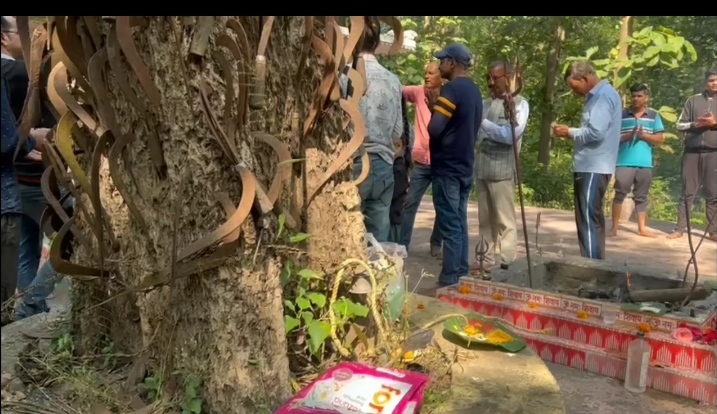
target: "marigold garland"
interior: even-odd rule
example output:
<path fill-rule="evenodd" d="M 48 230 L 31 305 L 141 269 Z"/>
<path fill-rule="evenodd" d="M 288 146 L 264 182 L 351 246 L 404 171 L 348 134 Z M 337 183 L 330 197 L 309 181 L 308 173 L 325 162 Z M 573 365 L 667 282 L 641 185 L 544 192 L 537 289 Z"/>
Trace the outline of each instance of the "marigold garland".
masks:
<path fill-rule="evenodd" d="M 589 319 L 589 315 L 590 316 L 588 312 L 582 310 L 577 312 L 577 317 L 580 319 L 586 320 Z"/>
<path fill-rule="evenodd" d="M 462 285 L 458 288 L 458 292 L 461 294 L 467 294 L 471 293 L 472 289 L 471 286 L 467 285 Z"/>
<path fill-rule="evenodd" d="M 533 301 L 529 301 L 528 304 L 528 305 L 531 309 L 535 309 L 538 308 L 538 304 L 537 303 Z"/>
<path fill-rule="evenodd" d="M 502 301 L 504 297 L 501 293 L 495 293 L 492 295 L 492 299 L 498 301 Z"/>
<path fill-rule="evenodd" d="M 652 329 L 649 323 L 639 323 L 637 327 L 639 332 L 646 333 L 650 333 Z"/>

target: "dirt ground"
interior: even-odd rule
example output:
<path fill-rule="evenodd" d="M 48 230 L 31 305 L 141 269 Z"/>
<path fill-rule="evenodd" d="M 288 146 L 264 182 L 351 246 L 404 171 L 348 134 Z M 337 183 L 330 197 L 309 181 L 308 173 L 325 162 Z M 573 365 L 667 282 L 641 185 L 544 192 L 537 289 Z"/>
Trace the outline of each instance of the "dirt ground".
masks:
<path fill-rule="evenodd" d="M 560 385 L 568 414 L 580 414 L 588 412 L 599 414 L 622 414 L 628 412 L 639 414 L 698 414 L 714 412 L 714 407 L 701 407 L 694 401 L 675 397 L 661 392 L 651 391 L 641 395 L 634 395 L 624 389 L 620 381 L 554 364 L 546 364 Z M 618 237 L 607 239 L 607 260 L 626 262 L 632 267 L 642 264 L 683 272 L 690 255 L 687 239 L 669 240 L 664 237 L 673 227 L 671 223 L 650 222 L 649 226 L 660 236 L 655 239 L 642 238 L 636 234 L 636 222 L 622 224 Z M 429 255 L 429 240 L 434 218 L 433 206 L 430 197 L 425 197 L 421 205 L 417 216 L 408 258 L 404 261 L 404 267 L 409 277 L 409 286 L 418 294 L 434 295 L 436 278 L 419 278 L 422 272 L 437 275 L 440 270 L 440 262 Z M 544 251 L 557 253 L 561 251 L 566 255 L 579 255 L 577 243 L 573 212 L 529 207 L 526 212 L 532 252 L 534 251 L 535 223 L 538 211 L 542 213 L 539 243 Z M 717 244 L 705 240 L 697 255 L 700 278 L 713 281 L 717 279 Z M 478 241 L 478 218 L 477 203 L 469 202 L 469 232 L 472 246 Z M 519 229 L 519 256 L 525 256 L 522 229 Z M 693 229 L 696 244 L 704 229 Z"/>
<path fill-rule="evenodd" d="M 690 252 L 686 235 L 676 240 L 670 240 L 665 237 L 675 226 L 671 223 L 650 221 L 648 226 L 657 234 L 659 238 L 647 238 L 636 235 L 637 225 L 634 221 L 621 224 L 619 233 L 617 237 L 607 239 L 606 248 L 606 259 L 620 263 L 627 262 L 630 267 L 648 265 L 653 268 L 673 269 L 682 274 L 690 256 Z M 562 251 L 564 255 L 579 255 L 579 250 L 573 212 L 531 207 L 525 209 L 532 257 L 538 256 L 535 246 L 535 223 L 538 212 L 542 213 L 539 235 L 539 244 L 544 252 L 558 253 Z M 440 273 L 440 262 L 432 258 L 429 253 L 429 241 L 434 218 L 434 211 L 431 198 L 426 196 L 421 204 L 417 215 L 408 257 L 404 263 L 410 277 L 410 286 L 414 287 L 422 270 L 433 275 Z M 717 280 L 717 243 L 705 239 L 697 254 L 699 277 L 703 280 Z M 473 247 L 478 241 L 478 214 L 477 203 L 470 201 L 468 209 L 470 242 Z M 435 287 L 435 279 L 424 278 L 415 292 L 429 294 Z M 519 234 L 518 257 L 525 255 L 519 208 L 517 211 Z M 696 246 L 704 228 L 695 228 L 693 232 L 693 240 Z M 607 219 L 607 227 L 611 227 L 611 221 Z"/>

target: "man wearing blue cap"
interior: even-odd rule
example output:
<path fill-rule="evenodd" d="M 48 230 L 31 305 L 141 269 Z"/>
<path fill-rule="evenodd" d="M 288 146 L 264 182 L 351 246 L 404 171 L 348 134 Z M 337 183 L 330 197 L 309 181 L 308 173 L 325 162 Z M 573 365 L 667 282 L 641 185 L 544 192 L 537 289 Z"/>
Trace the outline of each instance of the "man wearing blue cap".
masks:
<path fill-rule="evenodd" d="M 432 190 L 438 225 L 443 238 L 443 264 L 439 279 L 439 285 L 451 285 L 458 282 L 459 277 L 469 275 L 469 264 L 468 260 L 469 244 L 467 220 L 467 201 L 473 184 L 474 170 L 474 147 L 480 126 L 483 108 L 481 91 L 466 73 L 472 62 L 472 53 L 462 44 L 452 44 L 433 56 L 440 60 L 439 69 L 441 76 L 449 81 L 443 87 L 434 105 L 431 120 L 428 126 L 431 161 Z"/>

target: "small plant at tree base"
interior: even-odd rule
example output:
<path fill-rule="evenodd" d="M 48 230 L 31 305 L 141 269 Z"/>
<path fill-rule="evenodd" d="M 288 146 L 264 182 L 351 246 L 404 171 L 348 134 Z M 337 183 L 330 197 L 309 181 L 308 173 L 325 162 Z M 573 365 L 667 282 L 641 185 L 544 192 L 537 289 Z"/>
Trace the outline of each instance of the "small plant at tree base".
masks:
<path fill-rule="evenodd" d="M 203 400 L 198 396 L 202 381 L 197 375 L 190 375 L 185 379 L 183 400 L 181 404 L 182 414 L 199 414 L 202 412 Z"/>

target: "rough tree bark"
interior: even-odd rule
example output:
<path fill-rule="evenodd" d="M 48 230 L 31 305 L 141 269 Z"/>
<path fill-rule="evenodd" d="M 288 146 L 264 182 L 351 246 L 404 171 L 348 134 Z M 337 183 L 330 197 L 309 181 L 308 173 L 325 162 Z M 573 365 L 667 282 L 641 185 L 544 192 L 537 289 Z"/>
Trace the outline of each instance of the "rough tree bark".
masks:
<path fill-rule="evenodd" d="M 136 137 L 121 155 L 122 178 L 146 225 L 146 232 L 129 210 L 110 175 L 106 155 L 101 158 L 99 196 L 116 241 L 103 260 L 117 267 L 112 280 L 76 281 L 72 302 L 74 334 L 81 349 L 90 352 L 107 339 L 126 352 L 138 354 L 136 365 L 147 361 L 163 376 L 175 371 L 200 376 L 204 380 L 202 392 L 208 413 L 258 413 L 261 406 L 274 407 L 290 396 L 290 378 L 283 322 L 282 294 L 279 279 L 282 263 L 276 244 L 276 213 L 261 218 L 254 211 L 241 226 L 241 235 L 233 256 L 223 266 L 172 280 L 168 285 L 143 293 L 131 289 L 172 264 L 176 205 L 178 213 L 175 246 L 180 249 L 217 228 L 228 219 L 217 197 L 226 192 L 235 207 L 240 203 L 243 183 L 234 166 L 221 151 L 200 108 L 199 88 L 204 79 L 211 107 L 223 127 L 232 120 L 223 117 L 225 82 L 216 54 L 232 57 L 216 40 L 219 33 L 237 37 L 226 25 L 228 18 L 237 19 L 246 30 L 253 60 L 261 32 L 259 16 L 212 16 L 205 58 L 191 58 L 188 53 L 195 28 L 185 17 L 146 17 L 145 27 L 134 29 L 133 37 L 141 57 L 162 97 L 160 108 L 152 107 L 166 165 L 166 178 L 159 178 L 151 160 L 147 142 L 152 133 L 143 121 L 147 116 L 133 107 L 117 85 L 118 74 L 104 66 L 109 101 L 123 133 L 132 132 Z M 351 175 L 345 169 L 322 189 L 307 208 L 302 209 L 305 196 L 335 156 L 336 147 L 346 138 L 341 125 L 344 114 L 335 104 L 327 108 L 312 136 L 301 136 L 301 127 L 322 74 L 313 51 L 301 62 L 305 17 L 276 17 L 267 52 L 266 110 L 249 110 L 247 126 L 235 134 L 239 157 L 267 190 L 276 171 L 279 158 L 269 146 L 250 137 L 249 129 L 270 133 L 289 146 L 293 158 L 306 160 L 292 164 L 292 173 L 277 204 L 294 213 L 304 225 L 299 230 L 313 234 L 307 246 L 312 267 L 322 272 L 335 267 L 344 259 L 363 255 L 363 224 L 356 187 L 344 181 Z M 79 213 L 78 223 L 92 246 L 77 246 L 74 260 L 81 265 L 98 266 L 98 243 L 91 235 L 88 217 Z M 148 99 L 125 60 L 126 77 L 141 100 Z M 96 16 L 103 45 L 113 25 Z M 316 18 L 315 28 L 320 35 L 324 24 Z M 88 172 L 89 159 L 80 159 Z M 74 139 L 79 142 L 81 133 L 76 128 Z M 89 207 L 89 196 L 81 197 Z"/>
<path fill-rule="evenodd" d="M 552 136 L 551 125 L 554 118 L 554 106 L 556 82 L 558 78 L 560 54 L 565 37 L 565 30 L 563 26 L 561 17 L 556 17 L 556 22 L 553 41 L 549 51 L 546 57 L 546 64 L 544 98 L 545 105 L 541 114 L 540 141 L 540 145 L 538 157 L 538 161 L 544 165 L 547 170 L 550 160 L 551 140 Z"/>

